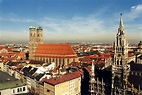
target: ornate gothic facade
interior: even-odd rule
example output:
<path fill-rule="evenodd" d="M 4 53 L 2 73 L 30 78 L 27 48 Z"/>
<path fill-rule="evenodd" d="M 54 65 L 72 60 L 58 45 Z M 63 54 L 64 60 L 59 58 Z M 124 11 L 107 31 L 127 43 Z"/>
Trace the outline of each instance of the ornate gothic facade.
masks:
<path fill-rule="evenodd" d="M 118 95 L 116 94 L 126 95 L 127 89 L 128 89 L 127 86 L 127 79 L 129 74 L 130 68 L 130 66 L 128 64 L 128 44 L 126 40 L 125 35 L 123 24 L 122 18 L 121 16 L 120 19 L 120 24 L 118 30 L 117 36 L 116 37 L 115 46 L 114 61 L 112 65 L 112 88 L 111 92 L 112 91 L 111 95 Z M 122 14 L 120 15 L 122 16 Z"/>

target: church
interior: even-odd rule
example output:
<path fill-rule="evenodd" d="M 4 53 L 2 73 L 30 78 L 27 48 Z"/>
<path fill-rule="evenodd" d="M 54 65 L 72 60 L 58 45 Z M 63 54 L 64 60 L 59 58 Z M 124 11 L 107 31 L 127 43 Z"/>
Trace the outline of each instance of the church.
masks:
<path fill-rule="evenodd" d="M 61 43 L 55 44 L 52 43 L 46 44 L 43 42 L 43 31 L 42 27 L 39 27 L 37 28 L 33 26 L 32 25 L 29 29 L 29 35 L 30 33 L 29 38 L 29 59 L 32 60 L 38 60 L 43 61 L 47 63 L 55 62 L 56 66 L 60 66 L 64 67 L 62 66 L 68 67 L 68 65 L 72 62 L 78 62 L 78 57 L 74 50 L 72 48 L 70 44 L 65 44 Z"/>

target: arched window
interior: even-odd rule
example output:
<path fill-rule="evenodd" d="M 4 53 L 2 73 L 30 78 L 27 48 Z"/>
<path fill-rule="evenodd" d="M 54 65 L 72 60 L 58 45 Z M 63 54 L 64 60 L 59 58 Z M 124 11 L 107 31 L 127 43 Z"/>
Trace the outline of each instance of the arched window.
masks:
<path fill-rule="evenodd" d="M 67 60 L 67 64 L 69 64 L 69 57 Z"/>

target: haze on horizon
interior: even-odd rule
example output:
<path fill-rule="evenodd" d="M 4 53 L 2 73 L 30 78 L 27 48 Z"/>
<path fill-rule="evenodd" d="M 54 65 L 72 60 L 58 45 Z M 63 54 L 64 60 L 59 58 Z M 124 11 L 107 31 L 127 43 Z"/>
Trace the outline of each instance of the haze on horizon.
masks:
<path fill-rule="evenodd" d="M 36 27 L 40 26 L 43 28 L 44 42 L 48 43 L 53 42 L 95 42 L 110 43 L 114 42 L 119 24 L 120 13 L 123 13 L 123 21 L 127 40 L 131 43 L 138 43 L 142 38 L 142 0 L 132 0 L 134 1 L 126 0 L 73 0 L 0 0 L 0 43 L 28 43 L 29 39 L 29 28 L 30 26 L 34 26 Z"/>

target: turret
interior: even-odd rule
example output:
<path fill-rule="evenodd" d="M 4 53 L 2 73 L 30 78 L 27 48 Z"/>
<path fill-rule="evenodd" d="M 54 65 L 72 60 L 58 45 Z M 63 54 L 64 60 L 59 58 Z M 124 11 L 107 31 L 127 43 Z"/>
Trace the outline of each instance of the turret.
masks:
<path fill-rule="evenodd" d="M 92 64 L 90 75 L 90 95 L 95 95 L 95 85 L 96 81 L 95 78 L 95 74 L 94 70 L 95 70 L 94 64 L 94 60 L 93 59 Z"/>

